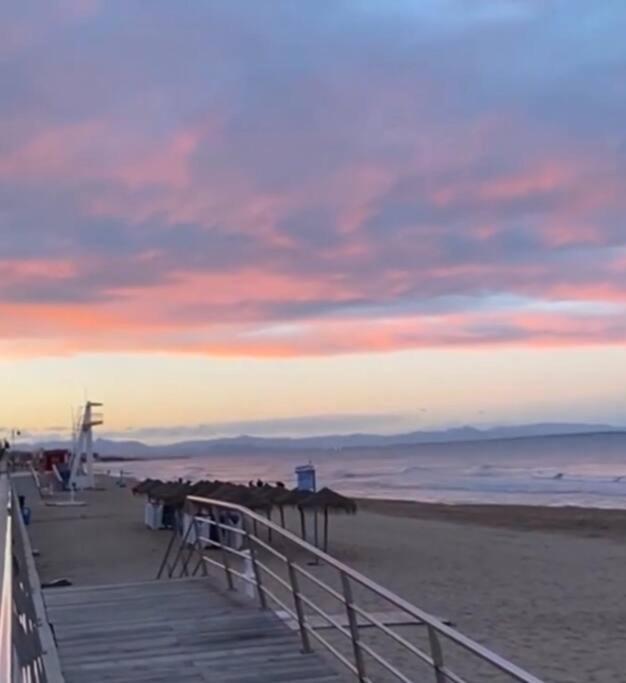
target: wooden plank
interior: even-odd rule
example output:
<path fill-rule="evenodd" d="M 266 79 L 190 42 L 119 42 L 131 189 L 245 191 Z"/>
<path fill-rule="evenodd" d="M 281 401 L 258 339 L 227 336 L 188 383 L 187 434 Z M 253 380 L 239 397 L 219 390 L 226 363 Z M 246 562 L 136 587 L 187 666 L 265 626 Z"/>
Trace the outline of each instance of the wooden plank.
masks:
<path fill-rule="evenodd" d="M 108 623 L 88 628 L 81 626 L 74 628 L 65 628 L 57 624 L 56 629 L 57 639 L 63 644 L 68 643 L 98 641 L 114 642 L 131 638 L 140 633 L 147 637 L 154 638 L 176 636 L 183 639 L 196 635 L 208 638 L 222 634 L 227 636 L 239 632 L 258 632 L 263 631 L 269 634 L 280 633 L 284 632 L 284 626 L 260 620 L 250 620 L 234 622 L 214 621 L 208 617 L 189 621 L 163 622 L 147 622 L 138 624 L 137 622 L 126 622 L 122 624 Z"/>
<path fill-rule="evenodd" d="M 294 645 L 294 641 L 289 639 L 274 639 L 268 644 L 260 644 L 247 643 L 237 647 L 225 647 L 215 651 L 202 648 L 177 648 L 173 651 L 153 653 L 149 651 L 117 658 L 112 664 L 111 653 L 105 658 L 79 659 L 72 656 L 68 663 L 71 669 L 93 670 L 115 666 L 151 666 L 158 662 L 177 662 L 182 663 L 186 661 L 203 662 L 207 664 L 211 662 L 232 661 L 239 663 L 248 659 L 259 659 L 283 654 L 289 646 Z"/>
<path fill-rule="evenodd" d="M 177 653 L 187 653 L 192 654 L 197 651 L 208 654 L 213 652 L 224 653 L 235 643 L 250 643 L 250 648 L 274 646 L 278 644 L 293 645 L 292 638 L 281 638 L 274 634 L 261 638 L 259 634 L 249 633 L 242 637 L 238 635 L 236 641 L 233 637 L 218 639 L 200 639 L 185 642 L 173 637 L 167 642 L 154 643 L 149 639 L 139 639 L 123 645 L 117 644 L 115 648 L 100 647 L 89 644 L 85 647 L 76 646 L 60 647 L 62 656 L 68 654 L 71 658 L 72 664 L 87 659 L 93 662 L 100 660 L 109 661 L 113 650 L 117 659 L 125 658 L 129 659 L 136 656 L 145 657 L 159 656 L 175 649 Z"/>
<path fill-rule="evenodd" d="M 47 605 L 52 608 L 60 608 L 73 605 L 100 604 L 104 605 L 117 602 L 128 601 L 146 601 L 157 598 L 167 600 L 176 598 L 185 599 L 202 596 L 206 599 L 206 604 L 212 606 L 229 605 L 220 595 L 218 599 L 203 587 L 191 587 L 183 590 L 179 589 L 167 592 L 150 591 L 145 593 L 138 593 L 127 588 L 123 591 L 113 592 L 113 591 L 86 593 L 75 595 L 65 593 L 62 595 L 48 589 L 44 591 L 44 598 Z"/>
<path fill-rule="evenodd" d="M 210 590 L 209 584 L 204 580 L 170 582 L 166 581 L 97 588 L 64 589 L 45 595 L 49 616 L 54 625 L 66 683 L 204 683 L 218 681 L 226 683 L 289 683 L 336 683 L 338 679 L 325 662 L 315 655 L 301 655 L 299 638 L 271 612 L 265 612 L 228 594 Z"/>
<path fill-rule="evenodd" d="M 220 593 L 211 589 L 211 585 L 207 578 L 198 576 L 199 577 L 190 577 L 166 579 L 159 579 L 108 584 L 104 584 L 73 586 L 63 587 L 48 589 L 54 593 L 80 594 L 86 592 L 99 592 L 113 590 L 113 591 L 128 588 L 134 588 L 141 592 L 145 592 L 153 588 L 157 591 L 166 591 L 172 588 L 188 585 L 201 584 L 205 585 L 209 591 L 213 592 L 217 596 L 222 597 Z"/>

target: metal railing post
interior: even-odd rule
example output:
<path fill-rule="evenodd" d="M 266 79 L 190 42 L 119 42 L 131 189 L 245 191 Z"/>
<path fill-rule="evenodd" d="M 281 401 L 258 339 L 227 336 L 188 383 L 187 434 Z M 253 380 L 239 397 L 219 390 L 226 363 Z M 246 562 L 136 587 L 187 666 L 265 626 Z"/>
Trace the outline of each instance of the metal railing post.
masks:
<path fill-rule="evenodd" d="M 262 587 L 261 576 L 256 556 L 256 548 L 251 540 L 248 521 L 245 515 L 242 515 L 242 524 L 245 536 L 247 548 L 249 552 L 256 584 L 256 590 L 261 609 L 265 610 L 267 607 L 266 597 Z"/>
<path fill-rule="evenodd" d="M 432 658 L 433 660 L 435 675 L 435 679 L 436 683 L 447 683 L 447 678 L 443 671 L 444 664 L 442 648 L 436 631 L 432 626 L 428 626 L 428 634 Z"/>
<path fill-rule="evenodd" d="M 6 466 L 0 465 L 0 616 L 0 677 L 4 680 L 13 681 L 13 580 L 12 571 L 13 567 L 12 556 L 12 545 L 11 494 L 8 476 L 4 470 Z"/>
<path fill-rule="evenodd" d="M 197 522 L 197 518 L 194 514 L 193 521 L 196 537 L 196 548 L 199 555 L 198 561 L 192 573 L 192 576 L 195 577 L 200 567 L 202 565 L 203 575 L 205 578 L 208 574 L 204 558 L 203 551 L 204 549 L 202 545 L 201 538 L 201 532 L 199 526 Z"/>
<path fill-rule="evenodd" d="M 190 576 L 187 568 L 194 554 L 194 551 L 200 553 L 200 561 L 202 561 L 202 550 L 199 535 L 198 527 L 195 514 L 191 517 L 191 521 L 189 526 L 189 530 L 193 529 L 194 541 L 187 544 L 191 547 L 189 547 L 186 559 L 184 560 L 182 573 L 186 576 Z M 191 576 L 195 576 L 195 575 L 199 566 L 197 564 Z"/>
<path fill-rule="evenodd" d="M 224 537 L 223 530 L 220 525 L 221 524 L 219 510 L 216 506 L 211 506 L 211 511 L 213 515 L 216 527 L 219 545 L 221 550 L 223 563 L 227 582 L 228 590 L 234 591 L 235 589 L 233 578 L 230 572 L 230 567 L 228 557 L 228 552 L 225 548 L 224 543 Z M 217 514 L 215 513 L 217 508 Z"/>
<path fill-rule="evenodd" d="M 290 559 L 287 559 L 287 566 L 298 624 L 302 643 L 302 653 L 310 653 L 312 649 L 310 644 L 309 635 L 306 628 L 304 610 L 299 589 L 299 585 L 296 572 Z"/>
<path fill-rule="evenodd" d="M 349 577 L 342 571 L 340 571 L 344 599 L 353 649 L 355 665 L 359 682 L 364 683 L 366 680 L 366 674 L 363 656 L 360 645 L 360 641 L 359 630 L 356 613 L 353 607 L 353 600 L 352 589 Z"/>

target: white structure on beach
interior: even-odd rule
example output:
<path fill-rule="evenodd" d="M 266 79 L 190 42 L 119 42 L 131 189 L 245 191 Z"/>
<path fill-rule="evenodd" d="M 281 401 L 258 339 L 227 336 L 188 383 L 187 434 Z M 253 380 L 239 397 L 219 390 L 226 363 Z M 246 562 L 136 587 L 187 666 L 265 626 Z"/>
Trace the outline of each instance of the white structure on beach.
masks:
<path fill-rule="evenodd" d="M 93 427 L 103 424 L 103 418 L 101 412 L 94 412 L 94 408 L 102 407 L 102 403 L 87 401 L 81 414 L 76 430 L 73 450 L 71 458 L 69 485 L 71 490 L 90 488 L 95 488 L 95 480 L 93 466 L 94 455 L 93 450 Z"/>

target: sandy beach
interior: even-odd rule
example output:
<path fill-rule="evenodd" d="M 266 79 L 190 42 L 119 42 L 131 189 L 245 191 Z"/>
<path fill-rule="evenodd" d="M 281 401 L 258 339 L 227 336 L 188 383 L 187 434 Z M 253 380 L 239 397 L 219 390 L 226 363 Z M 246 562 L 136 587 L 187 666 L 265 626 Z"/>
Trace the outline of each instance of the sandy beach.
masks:
<path fill-rule="evenodd" d="M 623 683 L 626 666 L 626 572 L 626 513 L 621 511 L 487 506 L 450 506 L 387 501 L 361 501 L 358 516 L 332 516 L 330 553 L 427 611 L 451 621 L 462 632 L 546 680 L 558 683 Z M 29 530 L 34 548 L 40 552 L 37 562 L 43 582 L 66 577 L 78 586 L 153 579 L 170 533 L 146 530 L 143 525 L 143 501 L 103 477 L 104 490 L 79 494 L 88 504 L 81 508 L 49 508 L 38 500 L 30 479 L 19 480 L 18 487 L 25 492 L 34 515 Z"/>

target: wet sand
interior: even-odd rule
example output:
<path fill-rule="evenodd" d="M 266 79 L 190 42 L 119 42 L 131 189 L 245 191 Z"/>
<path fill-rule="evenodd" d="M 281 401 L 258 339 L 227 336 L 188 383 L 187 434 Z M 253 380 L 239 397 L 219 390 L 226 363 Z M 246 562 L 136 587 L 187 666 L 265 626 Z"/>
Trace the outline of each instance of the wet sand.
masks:
<path fill-rule="evenodd" d="M 428 520 L 446 521 L 458 524 L 478 525 L 486 527 L 528 531 L 555 532 L 580 536 L 608 538 L 626 542 L 626 509 L 612 509 L 585 508 L 572 506 L 562 507 L 549 507 L 522 505 L 465 504 L 451 505 L 436 503 L 425 503 L 401 500 L 358 499 L 360 510 L 391 516 Z"/>
<path fill-rule="evenodd" d="M 624 683 L 626 667 L 626 574 L 625 512 L 620 511 L 492 506 L 449 506 L 361 500 L 358 516 L 335 515 L 331 519 L 330 553 L 427 611 L 450 620 L 462 632 L 546 680 L 558 683 Z M 66 577 L 78 586 L 153 579 L 170 535 L 164 531 L 148 531 L 143 524 L 143 500 L 105 479 L 106 490 L 78 494 L 89 504 L 83 508 L 48 508 L 38 501 L 31 483 L 25 479 L 18 486 L 25 489 L 34 514 L 30 530 L 33 546 L 41 552 L 37 562 L 43 581 Z M 295 515 L 288 516 L 293 529 L 298 527 Z M 482 677 L 474 680 L 508 680 Z"/>

